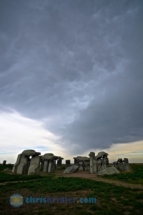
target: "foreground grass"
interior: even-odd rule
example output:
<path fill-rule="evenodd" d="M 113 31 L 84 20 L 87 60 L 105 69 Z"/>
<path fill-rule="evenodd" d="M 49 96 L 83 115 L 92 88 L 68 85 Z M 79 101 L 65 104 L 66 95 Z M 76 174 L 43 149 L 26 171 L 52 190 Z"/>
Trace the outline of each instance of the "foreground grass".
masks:
<path fill-rule="evenodd" d="M 30 180 L 39 179 L 43 177 L 39 175 L 13 175 L 1 172 L 0 173 L 0 182 L 4 182 L 17 181 Z"/>
<path fill-rule="evenodd" d="M 12 170 L 13 166 L 12 164 L 8 165 L 4 165 L 6 166 L 0 165 L 0 183 L 5 182 L 17 181 L 30 180 L 39 179 L 43 178 L 42 176 L 38 175 L 26 175 L 12 174 L 8 172 L 4 172 L 3 170 L 8 168 Z"/>
<path fill-rule="evenodd" d="M 13 165 L 14 164 L 8 164 L 4 165 L 0 164 L 0 171 L 2 171 L 7 168 L 11 169 L 12 171 Z"/>
<path fill-rule="evenodd" d="M 0 209 L 0 214 L 60 214 L 72 214 L 101 214 L 107 215 L 129 214 L 143 214 L 143 192 L 137 189 L 133 189 L 121 187 L 109 184 L 103 182 L 99 182 L 87 179 L 47 176 L 46 178 L 38 179 L 37 181 L 27 182 L 23 182 L 15 184 L 10 184 L 10 183 L 5 186 L 0 186 L 0 194 L 1 192 L 0 201 L 1 202 Z M 16 193 L 21 194 L 24 198 L 29 196 L 38 197 L 42 196 L 43 197 L 49 196 L 58 197 L 64 196 L 71 197 L 97 197 L 97 204 L 78 204 L 80 203 L 70 204 L 66 203 L 60 204 L 28 204 L 24 203 L 20 208 L 16 208 L 12 207 L 9 203 L 9 197 Z"/>
<path fill-rule="evenodd" d="M 143 164 L 137 165 L 139 164 L 132 164 L 131 166 L 132 172 L 123 172 L 119 174 L 110 175 L 98 176 L 99 177 L 106 178 L 110 179 L 117 180 L 129 183 L 139 184 L 143 184 Z M 4 166 L 0 165 L 0 182 L 20 181 L 25 180 L 29 180 L 40 179 L 48 176 L 34 175 L 21 175 L 8 173 L 1 171 L 4 170 L 6 168 L 12 169 L 13 165 L 8 165 Z M 62 167 L 65 168 L 65 166 Z"/>
<path fill-rule="evenodd" d="M 131 164 L 131 166 L 132 172 L 128 172 L 124 173 L 124 172 L 119 174 L 109 175 L 105 175 L 101 177 L 111 179 L 123 181 L 129 183 L 139 184 L 143 184 L 143 164 Z"/>

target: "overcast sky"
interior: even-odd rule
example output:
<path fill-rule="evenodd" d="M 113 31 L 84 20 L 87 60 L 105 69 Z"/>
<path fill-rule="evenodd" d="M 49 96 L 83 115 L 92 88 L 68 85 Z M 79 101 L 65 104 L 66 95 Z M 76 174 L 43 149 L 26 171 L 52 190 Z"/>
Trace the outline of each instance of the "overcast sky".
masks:
<path fill-rule="evenodd" d="M 43 153 L 52 152 L 56 155 L 61 155 L 66 158 L 84 154 L 87 156 L 89 151 L 109 150 L 113 156 L 118 152 L 119 156 L 128 157 L 134 156 L 134 161 L 143 160 L 143 23 L 143 0 L 122 0 L 118 1 L 110 0 L 18 0 L 0 0 L 0 146 L 1 160 L 8 157 L 9 160 L 18 153 L 26 149 L 34 149 Z M 112 157 L 118 158 L 118 155 Z M 127 149 L 130 149 L 127 154 Z"/>

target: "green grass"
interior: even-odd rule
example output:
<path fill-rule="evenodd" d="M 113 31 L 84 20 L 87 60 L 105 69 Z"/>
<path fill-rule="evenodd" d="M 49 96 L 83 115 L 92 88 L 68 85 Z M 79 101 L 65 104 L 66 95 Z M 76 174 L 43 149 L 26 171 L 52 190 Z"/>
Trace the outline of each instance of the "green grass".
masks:
<path fill-rule="evenodd" d="M 4 166 L 0 165 L 0 182 L 9 182 L 6 185 L 0 185 L 0 214 L 28 214 L 26 215 L 35 214 L 72 214 L 83 214 L 87 215 L 96 214 L 105 215 L 132 214 L 143 214 L 143 190 L 127 188 L 88 179 L 76 178 L 58 177 L 54 174 L 48 174 L 44 176 L 36 175 L 16 175 L 7 173 L 2 171 L 6 168 L 12 169 L 12 165 L 8 165 Z M 26 206 L 26 202 L 20 209 L 16 209 L 12 207 L 9 203 L 9 198 L 13 193 L 18 193 L 23 196 L 27 196 L 39 197 L 42 195 L 43 197 L 50 196 L 62 196 L 64 195 L 68 197 L 93 197 L 97 198 L 97 204 L 65 204 L 35 205 L 30 205 Z M 133 164 L 135 165 L 131 165 L 132 172 L 101 176 L 100 177 L 123 181 L 130 183 L 139 184 L 143 184 L 143 165 Z M 21 181 L 23 180 L 26 182 L 14 183 L 9 183 L 14 181 Z"/>
<path fill-rule="evenodd" d="M 3 170 L 8 168 L 12 170 L 13 166 L 12 164 L 8 164 L 4 166 L 2 165 L 0 165 L 0 183 L 5 182 L 17 181 L 28 180 L 32 180 L 42 178 L 42 176 L 38 175 L 26 175 L 10 174 L 8 173 L 3 171 Z"/>
<path fill-rule="evenodd" d="M 26 180 L 32 180 L 42 178 L 42 176 L 38 175 L 14 175 L 8 174 L 4 172 L 0 172 L 0 183 L 5 182 L 17 181 Z"/>
<path fill-rule="evenodd" d="M 116 194 L 116 196 L 119 200 L 122 195 L 127 198 L 128 198 L 130 193 L 132 193 L 132 189 L 113 185 L 102 182 L 90 180 L 90 179 L 73 178 L 59 177 L 55 178 L 52 176 L 48 176 L 45 178 L 39 179 L 35 181 L 30 182 L 32 181 L 23 182 L 15 184 L 8 183 L 6 186 L 0 186 L 0 190 L 2 193 L 7 190 L 23 189 L 24 188 L 28 189 L 34 192 L 42 192 L 43 194 L 48 192 L 49 193 L 67 192 L 81 190 L 90 190 L 90 194 L 88 195 L 89 197 L 98 196 L 105 196 L 108 202 L 108 197 L 112 197 L 111 196 Z M 134 196 L 138 199 L 142 199 L 143 197 L 141 194 L 134 194 Z"/>
<path fill-rule="evenodd" d="M 10 164 L 8 165 L 4 165 L 6 166 L 0 165 L 0 183 L 5 182 L 15 181 L 28 180 L 32 180 L 42 178 L 42 176 L 38 175 L 26 175 L 10 174 L 8 173 L 3 171 L 3 170 L 8 168 L 12 170 L 13 166 L 14 165 Z"/>
<path fill-rule="evenodd" d="M 73 204 L 65 206 L 64 204 L 53 204 L 44 206 L 38 205 L 29 205 L 29 209 L 30 207 L 35 208 L 33 207 L 41 208 L 39 212 L 33 212 L 33 214 L 44 214 L 44 207 L 49 208 L 49 215 L 53 207 L 55 211 L 53 214 L 101 214 L 106 214 L 110 215 L 114 214 L 118 215 L 119 214 L 124 214 L 124 210 L 128 214 L 142 214 L 143 210 L 143 190 L 133 189 L 117 186 L 110 184 L 102 182 L 90 180 L 91 179 L 72 178 L 60 177 L 48 176 L 45 178 L 39 179 L 36 181 L 32 181 L 32 184 L 30 181 L 13 184 L 10 183 L 5 186 L 0 186 L 0 192 L 3 197 L 2 201 L 3 206 L 8 207 L 9 203 L 3 200 L 4 199 L 9 198 L 12 194 L 17 193 L 27 197 L 31 195 L 36 197 L 41 196 L 41 192 L 43 197 L 50 196 L 63 196 L 72 197 L 70 196 L 76 197 L 77 195 L 81 197 L 97 197 L 97 204 Z M 23 205 L 23 210 L 26 214 L 30 214 L 31 210 L 27 213 L 26 205 Z M 69 210 L 68 207 L 73 208 Z M 82 192 L 86 190 L 86 193 Z M 27 192 L 25 195 L 25 191 Z"/>
<path fill-rule="evenodd" d="M 46 176 L 32 175 L 29 176 L 25 175 L 13 175 L 0 171 L 0 182 L 8 181 L 7 185 L 0 185 L 0 214 L 24 214 L 28 215 L 33 214 L 59 214 L 57 215 L 65 214 L 63 215 L 70 214 L 70 215 L 77 214 L 82 214 L 89 215 L 94 214 L 99 215 L 114 215 L 127 214 L 131 215 L 136 214 L 143 214 L 143 190 L 127 188 L 88 179 L 77 178 L 63 177 L 58 177 L 54 174 L 47 174 Z M 64 195 L 68 197 L 97 197 L 97 204 L 77 204 L 79 203 L 71 204 L 40 204 L 26 205 L 26 203 L 18 209 L 12 207 L 9 203 L 9 197 L 15 193 L 18 193 L 25 197 L 32 195 L 33 197 L 48 196 L 60 197 Z M 142 182 L 143 177 L 143 165 L 131 165 L 133 171 L 129 173 L 123 173 L 115 175 L 107 176 L 101 176 L 104 177 L 127 182 L 136 183 Z M 24 181 L 26 182 L 9 183 L 12 181 L 19 181 L 19 180 Z M 3 170 L 3 166 L 0 166 L 0 169 Z M 9 167 L 5 166 L 5 168 Z"/>
<path fill-rule="evenodd" d="M 131 165 L 132 171 L 133 172 L 123 172 L 119 174 L 110 175 L 98 176 L 101 177 L 111 179 L 118 180 L 129 183 L 139 184 L 143 184 L 143 165 L 133 164 Z M 12 169 L 13 165 L 8 165 L 4 166 L 0 165 L 0 182 L 6 182 L 13 181 L 24 180 L 39 179 L 42 177 L 39 175 L 29 175 L 31 176 L 23 175 L 16 175 L 6 174 L 8 173 L 1 171 L 5 169 L 5 168 L 9 168 Z M 65 168 L 64 164 L 63 166 L 63 170 Z M 46 175 L 45 177 L 47 177 Z"/>
<path fill-rule="evenodd" d="M 61 169 L 64 170 L 66 169 L 66 164 L 62 164 Z"/>
<path fill-rule="evenodd" d="M 143 164 L 131 164 L 131 166 L 132 172 L 127 172 L 125 173 L 123 172 L 119 174 L 109 175 L 100 176 L 102 177 L 112 179 L 123 181 L 128 183 L 143 184 Z"/>
<path fill-rule="evenodd" d="M 13 165 L 14 164 L 8 164 L 4 165 L 0 164 L 0 171 L 2 171 L 7 168 L 11 169 L 12 171 Z"/>

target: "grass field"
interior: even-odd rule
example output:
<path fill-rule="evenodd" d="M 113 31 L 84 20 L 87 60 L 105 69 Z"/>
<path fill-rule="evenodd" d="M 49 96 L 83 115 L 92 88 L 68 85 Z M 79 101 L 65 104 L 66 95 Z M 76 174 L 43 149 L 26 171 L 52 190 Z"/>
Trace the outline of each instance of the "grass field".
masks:
<path fill-rule="evenodd" d="M 85 215 L 97 214 L 114 215 L 123 214 L 127 215 L 130 214 L 134 215 L 139 214 L 143 214 L 143 189 L 134 189 L 118 186 L 111 184 L 92 180 L 88 179 L 65 177 L 57 177 L 53 174 L 49 174 L 43 177 L 36 175 L 33 181 L 33 176 L 21 176 L 21 179 L 16 177 L 20 175 L 10 175 L 1 171 L 0 175 L 3 179 L 0 181 L 10 181 L 5 185 L 0 185 L 0 214 L 8 215 L 13 214 L 24 214 L 28 215 L 33 214 L 55 214 L 64 215 L 68 214 L 72 215 L 77 214 L 87 214 Z M 39 204 L 41 203 L 34 204 L 30 204 L 24 203 L 20 208 L 15 208 L 9 204 L 9 200 L 10 196 L 14 194 L 20 194 L 25 198 L 30 196 L 35 197 L 61 197 L 65 196 L 70 198 L 75 197 L 79 198 L 82 197 L 93 197 L 97 198 L 97 203 L 78 203 L 80 202 L 72 203 L 55 203 Z M 132 179 L 137 177 L 138 179 L 133 181 L 137 183 L 139 179 L 138 175 L 138 171 L 143 172 L 143 165 L 134 165 L 132 173 L 121 174 L 116 176 L 119 177 L 122 175 L 122 179 L 116 178 L 113 174 L 110 178 L 117 180 L 126 180 L 126 182 L 130 183 L 130 181 L 125 179 L 127 175 L 132 174 Z M 11 183 L 14 179 L 19 180 L 23 180 L 27 182 L 23 182 Z"/>
<path fill-rule="evenodd" d="M 118 174 L 110 175 L 106 175 L 102 176 L 102 177 L 110 179 L 118 180 L 131 183 L 139 184 L 143 184 L 143 164 L 131 164 L 131 168 L 132 170 L 131 172 L 123 173 L 125 172 Z"/>

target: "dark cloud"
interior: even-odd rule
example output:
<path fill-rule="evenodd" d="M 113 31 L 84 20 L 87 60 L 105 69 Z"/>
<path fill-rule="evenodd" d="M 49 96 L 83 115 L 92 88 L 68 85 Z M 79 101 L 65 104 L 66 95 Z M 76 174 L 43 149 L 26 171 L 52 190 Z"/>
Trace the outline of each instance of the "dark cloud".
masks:
<path fill-rule="evenodd" d="M 142 113 L 143 105 L 142 93 L 143 91 L 143 65 L 142 61 L 143 51 L 143 30 L 142 26 L 143 14 L 143 4 L 141 0 L 131 1 L 82 1 L 84 0 L 73 1 L 69 0 L 65 1 L 40 1 L 36 0 L 28 1 L 4 0 L 0 2 L 0 42 L 1 48 L 0 52 L 1 56 L 0 63 L 0 105 L 1 111 L 5 109 L 11 108 L 30 118 L 37 119 L 43 121 L 47 129 L 57 134 L 62 136 L 62 144 L 68 148 L 70 143 L 72 153 L 77 152 L 81 153 L 88 149 L 95 147 L 100 148 L 108 147 L 113 143 L 128 142 L 142 139 L 143 123 Z"/>
<path fill-rule="evenodd" d="M 143 108 L 143 99 L 140 94 L 143 90 L 143 86 L 132 85 L 132 83 L 126 87 L 126 81 L 122 82 L 122 86 L 114 89 L 108 89 L 99 103 L 95 99 L 87 109 L 81 111 L 79 115 L 75 121 L 65 129 L 64 136 L 66 139 L 70 140 L 69 142 L 76 144 L 73 148 L 73 153 L 80 153 L 85 151 L 89 149 L 89 145 L 92 148 L 98 148 L 109 147 L 113 143 L 122 143 L 135 141 L 143 139 L 143 117 L 141 113 Z M 78 147 L 80 143 L 81 147 Z"/>

